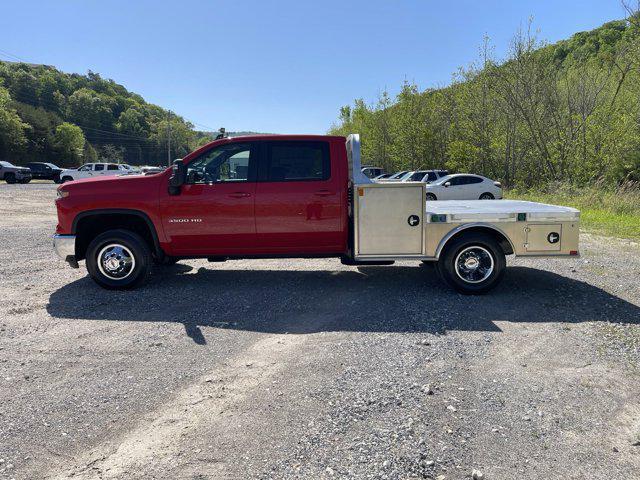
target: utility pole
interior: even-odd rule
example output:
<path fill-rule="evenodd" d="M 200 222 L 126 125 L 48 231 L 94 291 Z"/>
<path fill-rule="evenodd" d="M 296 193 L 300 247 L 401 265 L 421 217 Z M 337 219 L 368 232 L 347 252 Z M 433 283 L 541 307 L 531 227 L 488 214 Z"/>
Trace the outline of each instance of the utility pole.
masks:
<path fill-rule="evenodd" d="M 167 156 L 168 166 L 171 166 L 171 128 L 170 119 L 171 111 L 169 110 L 167 114 Z"/>

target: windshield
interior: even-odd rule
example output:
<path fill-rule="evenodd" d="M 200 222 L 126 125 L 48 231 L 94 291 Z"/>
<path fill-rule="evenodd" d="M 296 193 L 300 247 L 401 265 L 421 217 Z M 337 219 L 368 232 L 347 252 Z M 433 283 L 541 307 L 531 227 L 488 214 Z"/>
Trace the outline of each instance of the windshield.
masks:
<path fill-rule="evenodd" d="M 2 165 L 4 167 L 14 167 L 14 165 L 9 162 L 4 161 L 0 161 L 0 165 Z"/>

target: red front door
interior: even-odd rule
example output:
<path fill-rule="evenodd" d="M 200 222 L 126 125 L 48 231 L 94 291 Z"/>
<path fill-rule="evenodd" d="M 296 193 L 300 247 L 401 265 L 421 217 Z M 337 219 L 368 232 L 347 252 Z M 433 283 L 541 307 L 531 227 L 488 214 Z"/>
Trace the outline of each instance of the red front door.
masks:
<path fill-rule="evenodd" d="M 255 192 L 255 215 L 258 253 L 309 254 L 342 252 L 344 248 L 344 229 L 342 223 L 342 191 L 339 172 L 332 170 L 330 143 L 321 141 L 266 141 L 264 145 Z"/>
<path fill-rule="evenodd" d="M 173 255 L 232 255 L 252 252 L 256 245 L 255 213 L 254 208 L 256 187 L 254 169 L 256 150 L 253 143 L 232 143 L 211 148 L 187 164 L 187 184 L 183 185 L 179 195 L 163 197 L 163 228 L 170 242 Z"/>

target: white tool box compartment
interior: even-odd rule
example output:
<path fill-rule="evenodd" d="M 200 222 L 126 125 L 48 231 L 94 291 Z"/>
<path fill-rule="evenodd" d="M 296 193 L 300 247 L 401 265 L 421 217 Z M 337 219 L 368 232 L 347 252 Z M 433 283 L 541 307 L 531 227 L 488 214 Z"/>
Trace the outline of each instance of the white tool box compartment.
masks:
<path fill-rule="evenodd" d="M 373 184 L 356 185 L 354 189 L 354 222 L 355 234 L 354 238 L 356 258 L 419 256 L 423 255 L 425 196 L 425 189 L 422 183 L 379 183 Z"/>

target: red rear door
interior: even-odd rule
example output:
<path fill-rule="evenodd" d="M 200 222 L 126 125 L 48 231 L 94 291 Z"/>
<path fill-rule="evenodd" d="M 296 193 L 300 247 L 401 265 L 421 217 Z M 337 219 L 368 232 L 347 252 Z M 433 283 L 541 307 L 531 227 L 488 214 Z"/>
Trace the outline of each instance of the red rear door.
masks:
<path fill-rule="evenodd" d="M 344 251 L 346 238 L 343 205 L 346 199 L 345 187 L 339 182 L 343 176 L 338 162 L 332 160 L 331 143 L 327 141 L 264 141 L 261 155 L 255 197 L 257 248 L 259 253 L 305 254 L 340 253 Z"/>

